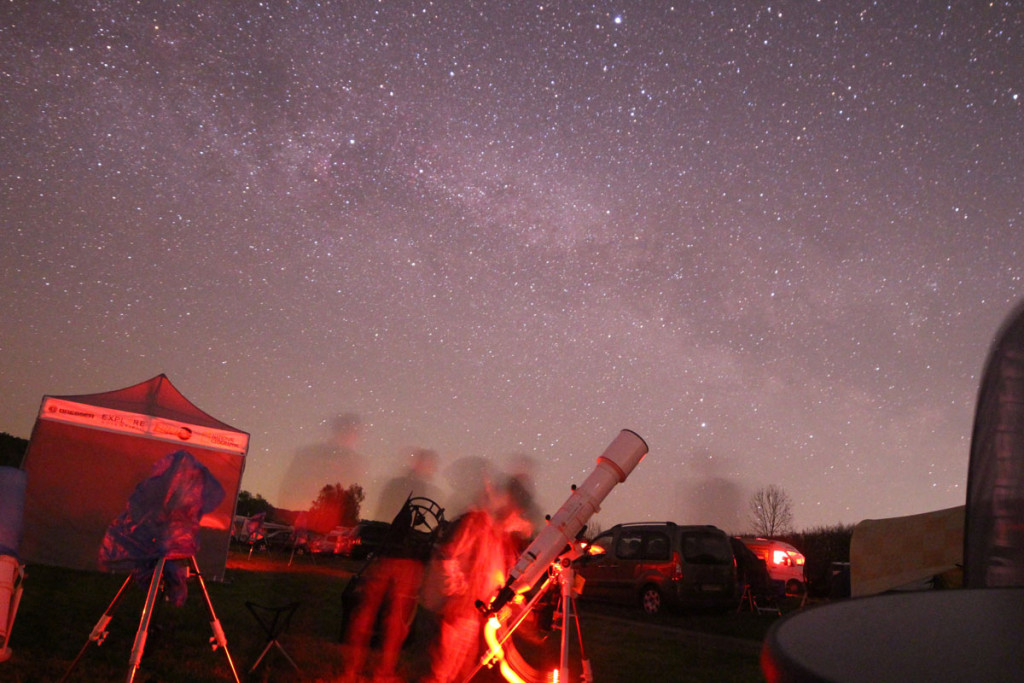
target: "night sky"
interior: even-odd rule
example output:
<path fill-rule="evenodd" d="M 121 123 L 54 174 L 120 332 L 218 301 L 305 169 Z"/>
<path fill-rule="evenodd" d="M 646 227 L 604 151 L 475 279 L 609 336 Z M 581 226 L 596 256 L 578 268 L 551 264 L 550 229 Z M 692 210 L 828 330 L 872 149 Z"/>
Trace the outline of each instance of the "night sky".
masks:
<path fill-rule="evenodd" d="M 745 531 L 747 499 L 757 487 L 776 483 L 791 495 L 797 529 L 935 510 L 963 503 L 972 423 L 981 373 L 993 336 L 1024 290 L 1024 10 L 1019 2 L 604 2 L 51 2 L 16 0 L 0 7 L 0 431 L 28 438 L 43 396 L 115 390 L 163 373 L 199 408 L 252 435 L 242 487 L 282 505 L 281 479 L 295 455 L 329 439 L 335 416 L 354 413 L 364 425 L 356 441 L 369 511 L 384 481 L 400 472 L 412 447 L 437 450 L 441 504 L 466 492 L 445 488 L 479 458 L 502 470 L 519 455 L 533 459 L 541 508 L 553 513 L 622 427 L 646 438 L 651 453 L 607 499 L 599 523 L 670 519 Z"/>

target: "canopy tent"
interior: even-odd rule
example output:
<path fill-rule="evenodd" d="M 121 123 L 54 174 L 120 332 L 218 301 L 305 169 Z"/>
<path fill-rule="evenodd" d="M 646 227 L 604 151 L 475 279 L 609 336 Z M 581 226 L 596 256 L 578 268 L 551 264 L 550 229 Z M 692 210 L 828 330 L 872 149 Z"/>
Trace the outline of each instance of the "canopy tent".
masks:
<path fill-rule="evenodd" d="M 97 569 L 99 550 L 109 525 L 123 512 L 135 487 L 150 475 L 155 463 L 168 454 L 185 449 L 209 470 L 227 493 L 216 509 L 202 517 L 197 562 L 206 577 L 217 581 L 224 576 L 231 526 L 250 436 L 214 418 L 197 408 L 162 374 L 140 384 L 105 393 L 69 396 L 44 396 L 25 458 L 27 481 L 21 556 L 23 561 L 80 569 Z"/>
<path fill-rule="evenodd" d="M 921 584 L 962 564 L 965 507 L 957 507 L 901 517 L 863 520 L 855 526 L 851 540 L 850 555 L 851 597 L 860 597 Z"/>

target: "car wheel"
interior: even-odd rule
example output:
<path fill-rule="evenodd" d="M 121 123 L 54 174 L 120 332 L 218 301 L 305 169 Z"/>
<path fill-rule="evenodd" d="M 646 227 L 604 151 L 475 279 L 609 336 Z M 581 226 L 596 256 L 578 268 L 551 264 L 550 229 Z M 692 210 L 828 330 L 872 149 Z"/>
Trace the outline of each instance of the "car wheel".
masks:
<path fill-rule="evenodd" d="M 787 582 L 786 587 L 786 593 L 790 595 L 802 595 L 804 588 L 803 584 L 799 581 L 794 579 L 792 579 Z"/>
<path fill-rule="evenodd" d="M 658 588 L 653 585 L 647 585 L 641 592 L 640 599 L 641 607 L 645 613 L 651 615 L 659 613 L 662 608 L 662 597 Z"/>

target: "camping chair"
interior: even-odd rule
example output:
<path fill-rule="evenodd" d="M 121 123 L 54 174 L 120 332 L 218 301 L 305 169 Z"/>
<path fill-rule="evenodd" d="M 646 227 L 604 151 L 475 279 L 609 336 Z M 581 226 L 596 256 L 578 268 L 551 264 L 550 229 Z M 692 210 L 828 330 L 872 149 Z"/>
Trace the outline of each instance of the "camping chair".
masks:
<path fill-rule="evenodd" d="M 287 566 L 291 566 L 296 554 L 308 556 L 312 563 L 316 565 L 316 557 L 311 546 L 315 540 L 313 533 L 310 530 L 296 526 L 292 537 L 291 552 Z"/>
<path fill-rule="evenodd" d="M 768 593 L 759 593 L 749 584 L 745 584 L 742 596 L 739 604 L 737 608 L 737 613 L 745 610 L 759 615 L 766 614 L 770 614 L 781 615 L 781 611 L 776 598 Z"/>
<path fill-rule="evenodd" d="M 753 571 L 749 572 L 737 610 L 739 612 L 746 609 L 759 615 L 766 614 L 781 615 L 777 593 L 772 587 L 767 579 L 767 569 L 760 571 Z M 763 567 L 765 561 L 758 559 Z"/>
<path fill-rule="evenodd" d="M 130 573 L 61 680 L 66 681 L 91 643 L 102 644 L 108 634 L 107 627 L 130 582 L 148 583 L 148 592 L 130 656 L 127 682 L 132 683 L 143 656 L 149 625 L 159 592 L 163 589 L 171 603 L 182 607 L 187 596 L 186 579 L 195 576 L 205 599 L 213 632 L 210 642 L 214 649 L 223 649 L 235 682 L 239 683 L 238 675 L 195 557 L 198 547 L 197 538 L 201 516 L 217 508 L 224 495 L 224 490 L 208 470 L 189 453 L 183 450 L 165 456 L 154 467 L 152 475 L 140 483 L 130 497 L 127 508 L 109 527 L 100 550 L 100 563 L 107 569 L 130 569 Z"/>
<path fill-rule="evenodd" d="M 260 548 L 267 551 L 267 545 L 265 535 L 263 530 L 265 517 L 265 513 L 259 513 L 247 519 L 245 523 L 246 542 L 249 544 L 249 552 L 248 557 L 251 561 L 252 554 L 255 549 Z"/>
<path fill-rule="evenodd" d="M 245 605 L 266 634 L 267 640 L 264 648 L 248 672 L 252 674 L 263 660 L 272 647 L 276 647 L 279 651 L 297 672 L 301 671 L 299 667 L 283 648 L 279 641 L 278 637 L 287 630 L 293 615 L 301 603 L 297 601 L 278 607 L 265 606 L 247 600 Z"/>

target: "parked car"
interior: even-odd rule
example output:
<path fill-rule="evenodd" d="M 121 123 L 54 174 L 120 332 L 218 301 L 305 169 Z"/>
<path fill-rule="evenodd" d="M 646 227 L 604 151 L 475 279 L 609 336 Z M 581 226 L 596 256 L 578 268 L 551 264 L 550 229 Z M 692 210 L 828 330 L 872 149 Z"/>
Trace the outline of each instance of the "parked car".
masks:
<path fill-rule="evenodd" d="M 264 521 L 263 515 L 256 515 L 249 518 L 242 516 L 235 516 L 232 526 L 231 540 L 258 549 L 264 550 L 269 549 L 274 550 L 288 548 L 295 530 L 292 526 Z"/>
<path fill-rule="evenodd" d="M 667 606 L 677 608 L 730 608 L 737 604 L 738 597 L 735 559 L 728 534 L 711 525 L 687 526 L 665 522 L 620 524 L 600 534 L 590 543 L 587 554 L 577 562 L 577 574 L 585 580 L 580 595 L 584 598 L 639 605 L 646 613 L 655 614 Z"/>
<path fill-rule="evenodd" d="M 351 547 L 355 527 L 337 527 L 324 535 L 317 535 L 308 541 L 308 548 L 311 553 L 322 555 L 348 555 Z"/>
<path fill-rule="evenodd" d="M 383 542 L 390 528 L 390 524 L 386 522 L 374 521 L 360 521 L 353 529 L 349 539 L 347 539 L 346 544 L 341 550 L 341 554 L 358 559 L 365 558 L 377 551 Z"/>
<path fill-rule="evenodd" d="M 271 523 L 266 523 L 263 528 L 264 537 L 268 548 L 272 550 L 284 550 L 290 547 L 294 537 L 295 531 L 294 527 L 287 525 Z"/>
<path fill-rule="evenodd" d="M 760 558 L 764 560 L 770 580 L 777 587 L 779 594 L 801 595 L 806 588 L 805 569 L 805 557 L 793 546 L 782 541 L 764 538 L 739 537 L 742 542 Z"/>

